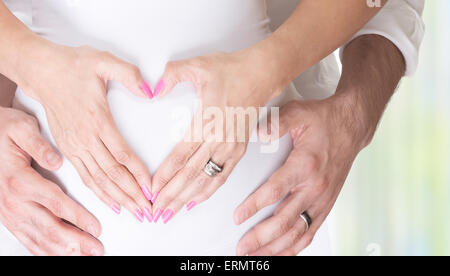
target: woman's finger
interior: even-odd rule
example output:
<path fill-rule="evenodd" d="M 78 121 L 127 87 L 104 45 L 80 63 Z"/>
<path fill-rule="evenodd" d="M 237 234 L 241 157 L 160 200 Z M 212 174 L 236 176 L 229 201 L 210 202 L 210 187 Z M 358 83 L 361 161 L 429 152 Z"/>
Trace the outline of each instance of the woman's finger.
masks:
<path fill-rule="evenodd" d="M 190 82 L 194 84 L 198 91 L 198 84 L 194 79 L 198 79 L 189 67 L 187 61 L 182 60 L 178 61 L 172 61 L 167 64 L 163 75 L 160 80 L 155 87 L 154 94 L 155 97 L 162 97 L 168 93 L 178 84 L 184 82 Z"/>
<path fill-rule="evenodd" d="M 109 53 L 103 53 L 103 61 L 98 63 L 97 74 L 106 82 L 112 80 L 117 81 L 123 85 L 134 94 L 139 97 L 150 98 L 151 100 L 154 96 L 149 86 L 143 77 L 138 67 L 122 60 Z"/>
<path fill-rule="evenodd" d="M 20 177 L 20 181 L 27 183 L 33 183 L 33 187 L 37 187 L 37 190 L 32 188 L 24 192 L 25 194 L 29 193 L 29 198 L 43 206 L 52 212 L 57 217 L 66 220 L 79 228 L 95 237 L 99 237 L 101 233 L 101 226 L 97 219 L 90 213 L 70 198 L 55 184 L 45 179 L 39 174 L 31 168 L 24 169 L 24 170 Z"/>
<path fill-rule="evenodd" d="M 93 186 L 96 186 L 121 206 L 125 207 L 127 209 L 135 216 L 138 221 L 143 222 L 144 218 L 144 213 L 133 199 L 131 198 L 122 190 L 114 183 L 110 180 L 99 166 L 90 153 L 86 152 L 82 158 L 82 162 L 86 167 L 93 181 Z M 110 206 L 115 211 L 115 206 Z"/>
<path fill-rule="evenodd" d="M 152 189 L 153 197 L 152 202 L 155 203 L 163 187 L 167 185 L 178 172 L 183 168 L 184 168 L 189 159 L 195 154 L 202 144 L 201 142 L 188 142 L 182 141 L 176 145 L 174 149 L 169 155 L 163 162 L 156 172 L 153 178 L 153 182 Z"/>
<path fill-rule="evenodd" d="M 206 175 L 203 170 L 204 167 L 210 159 L 211 153 L 216 145 L 211 143 L 204 143 L 197 151 L 187 162 L 184 168 L 182 168 L 162 190 L 160 195 L 154 204 L 155 214 L 155 221 L 159 220 L 158 214 L 162 213 L 162 218 L 165 224 L 185 205 L 189 199 L 187 194 L 184 192 L 193 191 L 198 187 L 205 184 L 205 182 L 211 182 L 212 179 Z"/>
<path fill-rule="evenodd" d="M 185 206 L 188 211 L 197 205 L 202 203 L 210 198 L 226 181 L 241 157 L 241 153 L 238 148 L 233 145 L 230 149 L 229 144 L 222 144 L 212 143 L 210 144 L 205 144 L 207 149 L 204 158 L 200 158 L 196 163 L 195 170 L 197 176 L 191 182 L 178 196 L 176 199 L 172 200 L 168 206 L 167 210 L 177 210 L 178 211 Z M 213 177 L 209 176 L 204 170 L 205 166 L 210 160 L 222 167 L 222 171 Z M 166 222 L 168 218 L 167 216 L 163 216 L 163 220 Z M 234 151 L 230 152 L 231 148 Z M 211 152 L 215 152 L 212 155 Z M 198 152 L 202 150 L 201 148 Z"/>
<path fill-rule="evenodd" d="M 112 156 L 117 162 L 125 167 L 132 175 L 135 180 L 141 188 L 142 192 L 149 202 L 153 197 L 151 190 L 152 186 L 150 173 L 147 166 L 141 161 L 132 149 L 131 149 L 115 126 L 111 116 L 111 121 L 105 126 L 104 130 L 100 135 L 101 141 Z"/>
<path fill-rule="evenodd" d="M 112 198 L 104 191 L 98 186 L 96 184 L 82 160 L 77 157 L 72 157 L 74 158 L 69 159 L 76 169 L 80 177 L 83 182 L 103 203 L 111 208 L 116 214 L 120 214 L 121 210 L 121 205 Z"/>
<path fill-rule="evenodd" d="M 97 144 L 92 145 L 93 151 L 92 153 L 96 160 L 97 164 L 99 164 L 101 168 L 112 182 L 114 183 L 140 206 L 142 210 L 148 210 L 144 213 L 150 214 L 151 207 L 150 200 L 149 189 L 147 186 L 141 187 L 127 169 L 121 164 L 116 161 L 116 160 L 101 141 L 97 141 Z"/>
<path fill-rule="evenodd" d="M 28 154 L 41 166 L 46 169 L 51 170 L 56 170 L 60 168 L 62 164 L 62 159 L 55 149 L 42 137 L 40 133 L 38 124 L 35 118 L 27 115 L 22 121 L 23 125 L 19 128 L 14 129 L 10 131 L 9 136 L 13 141 L 16 145 Z"/>
<path fill-rule="evenodd" d="M 225 183 L 240 160 L 241 158 L 241 154 L 237 152 L 225 152 L 225 150 L 217 150 L 213 155 L 212 160 L 222 167 L 222 172 L 218 173 L 216 176 L 212 177 L 211 181 L 206 181 L 203 185 L 200 193 L 196 193 L 188 202 L 187 209 L 191 209 L 198 204 L 200 204 L 206 201 Z M 203 172 L 204 176 L 207 174 Z M 220 154 L 217 153 L 220 152 Z"/>

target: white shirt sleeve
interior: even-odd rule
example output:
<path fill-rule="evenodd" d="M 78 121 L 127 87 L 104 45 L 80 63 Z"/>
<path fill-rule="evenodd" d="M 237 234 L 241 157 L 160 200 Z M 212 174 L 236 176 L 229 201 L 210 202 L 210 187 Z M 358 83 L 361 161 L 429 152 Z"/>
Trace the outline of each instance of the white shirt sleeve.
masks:
<path fill-rule="evenodd" d="M 370 34 L 376 34 L 384 37 L 390 40 L 403 54 L 406 64 L 406 75 L 410 76 L 414 74 L 418 65 L 419 51 L 425 32 L 425 26 L 421 17 L 424 9 L 425 0 L 389 0 L 380 12 L 362 29 L 348 42 L 360 36 Z M 340 50 L 341 59 L 346 44 Z"/>

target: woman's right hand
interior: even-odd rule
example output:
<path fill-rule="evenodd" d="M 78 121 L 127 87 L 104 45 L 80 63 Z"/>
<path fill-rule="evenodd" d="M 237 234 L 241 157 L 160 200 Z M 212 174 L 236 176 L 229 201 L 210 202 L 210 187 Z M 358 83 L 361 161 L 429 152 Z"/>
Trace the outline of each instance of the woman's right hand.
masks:
<path fill-rule="evenodd" d="M 27 45 L 28 54 L 26 59 L 21 59 L 19 66 L 20 78 L 17 82 L 24 92 L 41 103 L 45 109 L 52 134 L 60 151 L 70 160 L 77 170 L 83 181 L 102 201 L 113 209 L 116 213 L 120 213 L 122 206 L 130 211 L 141 222 L 146 218 L 151 222 L 151 179 L 148 169 L 127 144 L 116 127 L 107 102 L 107 82 L 111 80 L 117 81 L 138 96 L 152 98 L 152 93 L 137 67 L 121 60 L 106 52 L 99 51 L 89 47 L 71 48 L 38 39 Z"/>

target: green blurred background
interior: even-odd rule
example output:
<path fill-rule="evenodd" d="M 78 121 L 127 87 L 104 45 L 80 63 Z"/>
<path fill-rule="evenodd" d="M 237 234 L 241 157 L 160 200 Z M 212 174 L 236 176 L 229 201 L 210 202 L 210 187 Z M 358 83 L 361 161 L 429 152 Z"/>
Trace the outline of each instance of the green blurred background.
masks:
<path fill-rule="evenodd" d="M 404 79 L 390 104 L 372 144 L 362 152 L 356 161 L 331 217 L 331 226 L 334 246 L 338 255 L 450 255 L 450 52 L 450 0 L 427 0 L 424 15 L 426 34 L 421 50 L 419 67 L 415 77 Z"/>

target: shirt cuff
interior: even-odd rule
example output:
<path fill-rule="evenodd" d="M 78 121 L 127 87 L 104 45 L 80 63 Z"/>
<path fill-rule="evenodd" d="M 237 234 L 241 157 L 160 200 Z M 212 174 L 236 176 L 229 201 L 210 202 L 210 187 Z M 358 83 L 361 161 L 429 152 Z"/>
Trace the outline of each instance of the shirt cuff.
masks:
<path fill-rule="evenodd" d="M 362 29 L 340 49 L 340 56 L 342 60 L 343 52 L 347 44 L 359 36 L 373 34 L 383 36 L 392 42 L 400 50 L 404 57 L 406 64 L 406 76 L 410 76 L 414 74 L 418 66 L 419 50 L 424 36 L 425 26 L 421 17 L 423 6 L 414 8 L 405 0 L 397 0 L 395 1 L 389 1 L 381 11 Z"/>

